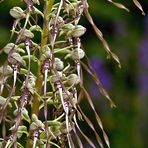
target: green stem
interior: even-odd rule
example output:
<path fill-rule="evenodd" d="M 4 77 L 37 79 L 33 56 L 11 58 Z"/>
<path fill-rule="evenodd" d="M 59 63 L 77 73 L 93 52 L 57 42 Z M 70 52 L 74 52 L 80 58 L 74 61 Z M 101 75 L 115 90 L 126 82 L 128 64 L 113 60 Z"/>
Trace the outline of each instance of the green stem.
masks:
<path fill-rule="evenodd" d="M 42 50 L 43 46 L 47 44 L 48 43 L 49 31 L 47 27 L 48 27 L 49 17 L 51 10 L 51 9 L 53 5 L 55 0 L 44 0 L 44 15 L 43 26 L 43 30 L 41 38 L 41 48 L 39 52 L 39 59 L 40 59 L 42 52 Z M 37 93 L 41 95 L 41 89 L 43 88 L 41 88 L 43 80 L 43 77 L 41 73 L 42 65 L 41 61 L 38 65 L 37 77 L 36 82 L 35 91 L 36 89 Z M 40 99 L 38 95 L 36 94 L 35 94 L 32 102 L 31 115 L 32 117 L 32 114 L 36 114 L 38 117 L 40 103 Z M 26 147 L 26 148 L 30 148 L 32 147 L 32 143 L 30 138 L 31 134 L 31 131 L 29 131 L 29 136 L 27 140 Z"/>

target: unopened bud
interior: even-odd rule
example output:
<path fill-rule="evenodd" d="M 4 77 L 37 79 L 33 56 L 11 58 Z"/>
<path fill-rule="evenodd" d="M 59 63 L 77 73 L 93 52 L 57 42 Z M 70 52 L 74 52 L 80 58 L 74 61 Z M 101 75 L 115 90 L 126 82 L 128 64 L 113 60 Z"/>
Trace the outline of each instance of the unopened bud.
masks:
<path fill-rule="evenodd" d="M 32 31 L 40 31 L 41 33 L 42 30 L 40 26 L 38 25 L 34 25 L 30 27 L 29 30 Z"/>
<path fill-rule="evenodd" d="M 72 32 L 71 36 L 72 34 L 72 37 L 80 37 L 86 32 L 86 28 L 80 25 L 77 25 Z"/>
<path fill-rule="evenodd" d="M 72 30 L 76 27 L 74 25 L 69 23 L 70 24 L 65 24 L 63 27 L 63 29 L 68 31 L 71 30 Z"/>
<path fill-rule="evenodd" d="M 6 54 L 8 54 L 12 49 L 16 47 L 17 46 L 13 43 L 8 43 L 3 49 Z"/>
<path fill-rule="evenodd" d="M 76 48 L 71 52 L 71 56 L 74 60 L 81 59 L 85 56 L 85 52 L 80 48 Z"/>
<path fill-rule="evenodd" d="M 37 128 L 38 130 L 38 125 L 34 122 L 32 122 L 30 126 L 30 130 L 35 131 Z"/>
<path fill-rule="evenodd" d="M 61 70 L 64 68 L 63 60 L 62 62 L 59 58 L 55 58 L 55 66 L 56 70 L 60 71 Z"/>
<path fill-rule="evenodd" d="M 44 124 L 40 121 L 42 120 L 39 120 L 37 116 L 34 114 L 32 116 L 32 120 L 35 124 L 34 125 L 41 128 L 44 128 Z"/>
<path fill-rule="evenodd" d="M 28 38 L 33 38 L 34 36 L 34 35 L 30 30 L 26 29 L 23 31 L 23 35 L 21 36 Z"/>
<path fill-rule="evenodd" d="M 62 17 L 60 16 L 59 15 L 57 19 L 58 23 L 58 26 L 61 27 L 64 25 L 64 21 Z M 50 24 L 53 25 L 54 25 L 55 17 L 56 17 L 55 14 L 51 14 L 51 20 Z"/>
<path fill-rule="evenodd" d="M 39 5 L 40 4 L 39 0 L 32 0 L 34 4 L 38 4 Z"/>
<path fill-rule="evenodd" d="M 1 96 L 0 97 L 0 106 L 3 106 L 6 101 L 6 98 L 5 98 Z"/>
<path fill-rule="evenodd" d="M 50 48 L 46 45 L 45 46 L 44 45 L 42 49 L 43 51 L 43 55 L 42 53 L 41 60 L 43 61 L 47 59 L 51 58 L 51 52 Z"/>
<path fill-rule="evenodd" d="M 32 114 L 32 120 L 34 123 L 37 119 L 38 121 L 38 118 L 36 114 Z"/>
<path fill-rule="evenodd" d="M 71 86 L 71 85 L 75 85 L 79 83 L 79 79 L 77 75 L 75 74 L 70 74 L 67 79 L 67 84 Z"/>
<path fill-rule="evenodd" d="M 55 75 L 51 76 L 50 79 L 51 83 L 55 83 L 60 80 L 59 79 L 56 75 Z"/>
<path fill-rule="evenodd" d="M 44 52 L 48 51 L 51 51 L 49 47 L 46 45 L 45 44 L 42 48 L 42 52 L 46 53 Z"/>
<path fill-rule="evenodd" d="M 19 53 L 12 53 L 11 58 L 10 56 L 9 62 L 14 65 L 18 63 L 22 63 L 22 58 Z"/>
<path fill-rule="evenodd" d="M 61 78 L 61 80 L 65 80 L 65 76 L 61 73 L 63 72 L 58 72 L 58 75 L 52 75 L 50 78 L 51 83 L 55 83 L 59 81 Z"/>
<path fill-rule="evenodd" d="M 31 94 L 34 94 L 35 88 L 34 87 L 36 83 L 36 81 L 34 77 L 30 75 L 29 74 L 29 79 L 27 85 L 25 81 L 24 80 L 21 90 L 22 88 L 22 90 L 26 87 Z"/>
<path fill-rule="evenodd" d="M 7 64 L 6 68 L 2 66 L 0 68 L 0 74 L 9 75 L 13 73 L 13 69 L 8 65 Z"/>
<path fill-rule="evenodd" d="M 19 7 L 13 7 L 10 11 L 10 15 L 16 19 L 26 18 L 24 17 L 26 16 L 23 10 Z"/>
<path fill-rule="evenodd" d="M 36 81 L 34 77 L 30 75 L 29 78 L 29 83 L 33 86 L 35 86 L 35 83 Z"/>
<path fill-rule="evenodd" d="M 14 50 L 15 51 L 19 52 L 24 53 L 24 50 L 13 43 L 8 43 L 3 49 L 6 54 L 8 54 L 13 48 Z"/>

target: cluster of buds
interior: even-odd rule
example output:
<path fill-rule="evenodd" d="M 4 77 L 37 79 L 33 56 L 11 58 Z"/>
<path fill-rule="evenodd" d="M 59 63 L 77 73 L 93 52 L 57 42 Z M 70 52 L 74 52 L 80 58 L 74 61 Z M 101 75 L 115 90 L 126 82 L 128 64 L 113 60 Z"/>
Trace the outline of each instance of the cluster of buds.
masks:
<path fill-rule="evenodd" d="M 83 49 L 81 49 L 81 44 L 76 41 L 86 32 L 86 28 L 78 24 L 84 8 L 80 1 L 65 1 L 61 0 L 60 3 L 54 4 L 51 8 L 50 12 L 45 12 L 49 14 L 49 19 L 46 20 L 46 14 L 44 14 L 34 5 L 39 4 L 39 1 L 23 1 L 28 5 L 25 10 L 19 7 L 15 7 L 10 10 L 10 15 L 15 19 L 10 40 L 16 34 L 16 39 L 15 43 L 8 43 L 3 49 L 3 54 L 7 54 L 7 61 L 0 68 L 1 79 L 0 82 L 1 87 L 0 91 L 1 95 L 0 100 L 0 109 L 2 113 L 0 115 L 0 123 L 12 122 L 14 126 L 10 127 L 11 135 L 7 138 L 8 135 L 4 131 L 2 145 L 9 147 L 18 145 L 17 139 L 21 138 L 23 133 L 26 133 L 26 136 L 30 137 L 34 137 L 32 142 L 28 137 L 30 146 L 31 142 L 35 148 L 39 143 L 43 145 L 55 143 L 51 139 L 60 139 L 61 135 L 67 135 L 69 146 L 71 148 L 71 141 L 70 132 L 72 129 L 71 121 L 73 124 L 72 110 L 76 108 L 77 101 L 74 102 L 76 95 L 73 94 L 73 89 L 75 89 L 80 82 L 80 66 L 78 69 L 78 62 L 80 65 L 80 61 L 85 55 Z M 34 108 L 34 103 L 38 102 L 38 112 L 44 108 L 45 122 L 43 122 L 36 117 L 37 112 L 36 112 L 30 116 L 27 108 Z M 48 24 L 45 28 L 39 27 L 38 22 L 34 22 L 34 17 L 37 16 L 44 20 L 43 24 Z M 53 111 L 52 116 L 53 121 L 49 121 L 48 116 L 49 104 L 52 104 Z M 37 37 L 36 37 L 34 32 L 41 32 L 41 43 L 35 41 Z M 12 110 L 14 114 L 15 123 L 8 118 Z M 23 124 L 24 121 L 30 123 L 29 133 Z M 57 115 L 56 112 L 61 108 L 61 113 Z M 13 84 L 11 87 L 11 79 L 13 76 Z M 49 38 L 46 42 L 42 41 L 45 38 Z M 49 32 L 46 37 L 44 31 Z M 45 3 L 45 8 L 50 4 Z M 4 93 L 8 91 L 7 97 Z M 39 69 L 36 72 L 33 68 Z M 41 81 L 40 85 L 37 84 Z M 74 60 L 74 63 L 70 62 Z M 6 139 L 10 139 L 7 142 Z M 19 83 L 22 85 L 17 85 Z"/>
<path fill-rule="evenodd" d="M 102 94 L 114 105 L 109 96 L 96 76 L 90 65 L 83 63 L 83 58 L 85 58 L 85 52 L 81 45 L 81 37 L 86 33 L 86 28 L 79 24 L 80 17 L 84 14 L 92 26 L 98 37 L 103 44 L 109 56 L 113 58 L 120 66 L 120 62 L 117 56 L 111 51 L 100 30 L 96 27 L 88 10 L 88 5 L 86 0 L 59 0 L 56 2 L 53 0 L 44 0 L 44 4 L 38 0 L 23 0 L 26 5 L 25 11 L 19 7 L 15 7 L 10 10 L 10 14 L 14 19 L 14 23 L 12 29 L 12 33 L 9 42 L 12 38 L 16 38 L 14 43 L 8 43 L 3 49 L 1 54 L 7 55 L 7 60 L 0 68 L 0 121 L 3 125 L 2 135 L 0 143 L 0 147 L 23 147 L 18 139 L 23 139 L 23 133 L 27 137 L 26 147 L 49 147 L 53 145 L 57 147 L 64 147 L 62 146 L 73 148 L 74 145 L 71 134 L 73 132 L 79 146 L 83 148 L 83 145 L 77 133 L 78 130 L 87 142 L 94 148 L 96 147 L 90 139 L 84 134 L 79 125 L 78 119 L 80 120 L 83 118 L 94 133 L 97 141 L 101 148 L 103 148 L 103 143 L 95 129 L 92 123 L 83 112 L 79 104 L 80 99 L 84 94 L 93 111 L 99 126 L 103 133 L 104 140 L 108 147 L 110 147 L 108 138 L 104 130 L 100 119 L 94 107 L 91 99 L 83 84 L 82 65 L 93 78 L 100 89 Z M 107 0 L 122 9 L 128 10 L 122 4 Z M 136 6 L 144 13 L 140 4 L 137 0 L 133 0 Z M 10 137 L 8 134 L 6 128 L 6 124 L 11 132 Z M 44 111 L 44 117 L 39 115 Z M 39 10 L 42 5 L 43 9 L 43 12 Z M 39 23 L 42 19 L 42 25 Z"/>
<path fill-rule="evenodd" d="M 48 147 L 52 145 L 59 147 L 68 145 L 70 148 L 74 146 L 71 134 L 71 132 L 74 132 L 79 145 L 83 148 L 83 144 L 77 134 L 76 127 L 89 144 L 94 147 L 91 141 L 82 131 L 78 124 L 77 119 L 81 120 L 82 117 L 78 100 L 79 93 L 84 89 L 82 75 L 81 64 L 82 60 L 85 56 L 85 52 L 81 45 L 81 37 L 86 33 L 86 28 L 79 24 L 79 21 L 84 11 L 89 6 L 86 2 L 77 0 L 69 1 L 60 0 L 60 2 L 55 4 L 49 1 L 45 1 L 43 14 L 36 6 L 36 4 L 41 5 L 38 1 L 25 0 L 27 7 L 24 11 L 19 7 L 15 7 L 10 10 L 10 15 L 15 19 L 10 40 L 16 33 L 16 39 L 15 43 L 8 43 L 3 49 L 3 54 L 7 54 L 7 60 L 1 68 L 0 66 L 0 73 L 2 77 L 0 81 L 1 86 L 0 91 L 1 96 L 0 99 L 0 122 L 5 124 L 11 123 L 10 129 L 11 133 L 9 139 L 4 127 L 2 140 L 0 144 L 6 147 L 17 146 L 21 145 L 17 139 L 21 139 L 23 134 L 25 134 L 27 138 L 27 147 L 34 147 L 41 146 Z M 38 19 L 43 20 L 43 28 L 39 25 Z M 11 111 L 14 113 L 14 120 L 9 118 Z M 44 109 L 44 118 L 40 118 L 40 114 Z M 25 123 L 28 122 L 30 126 L 28 131 Z M 36 42 L 37 38 L 41 38 L 41 42 Z M 11 79 L 13 76 L 13 85 L 11 88 Z M 40 37 L 36 36 L 36 32 L 38 32 Z M 9 92 L 6 97 L 5 92 Z M 36 17 L 40 18 L 35 20 Z"/>

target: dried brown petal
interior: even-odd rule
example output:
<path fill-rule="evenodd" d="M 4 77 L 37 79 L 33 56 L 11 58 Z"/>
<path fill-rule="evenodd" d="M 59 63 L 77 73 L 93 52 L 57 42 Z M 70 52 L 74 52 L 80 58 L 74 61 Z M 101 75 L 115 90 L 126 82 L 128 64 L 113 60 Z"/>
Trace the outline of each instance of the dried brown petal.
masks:
<path fill-rule="evenodd" d="M 145 14 L 141 5 L 138 1 L 139 0 L 133 0 L 134 4 L 141 10 L 143 16 L 144 14 L 145 16 Z"/>

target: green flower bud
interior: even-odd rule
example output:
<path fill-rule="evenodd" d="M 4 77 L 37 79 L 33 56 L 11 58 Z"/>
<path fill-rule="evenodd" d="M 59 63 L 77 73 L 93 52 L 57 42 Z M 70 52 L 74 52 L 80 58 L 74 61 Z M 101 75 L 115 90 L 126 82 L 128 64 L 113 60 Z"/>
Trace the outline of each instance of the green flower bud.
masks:
<path fill-rule="evenodd" d="M 42 48 L 43 53 L 45 53 L 47 51 L 51 51 L 49 47 L 46 45 L 45 44 Z"/>
<path fill-rule="evenodd" d="M 30 30 L 26 29 L 25 29 L 22 36 L 28 38 L 33 38 L 34 36 L 34 35 Z"/>
<path fill-rule="evenodd" d="M 35 121 L 39 128 L 44 129 L 44 125 L 41 120 L 37 120 Z"/>
<path fill-rule="evenodd" d="M 34 87 L 29 83 L 28 82 L 27 87 L 28 89 L 31 94 L 34 94 Z M 24 85 L 25 87 L 25 82 Z"/>
<path fill-rule="evenodd" d="M 86 28 L 80 25 L 77 25 L 72 32 L 71 36 L 72 34 L 72 37 L 80 37 L 86 32 Z"/>
<path fill-rule="evenodd" d="M 63 90 L 62 95 L 64 100 L 69 100 L 69 98 L 73 98 L 73 94 L 71 92 L 67 91 L 66 94 Z M 56 99 L 54 100 L 58 101 L 61 101 L 61 99 L 59 91 L 57 91 L 56 94 Z"/>
<path fill-rule="evenodd" d="M 9 75 L 13 73 L 13 70 L 8 64 L 5 69 L 3 66 L 0 67 L 0 74 L 2 74 Z M 3 68 L 4 68 L 4 72 L 3 73 Z"/>
<path fill-rule="evenodd" d="M 6 54 L 7 54 L 13 49 L 15 50 L 13 51 L 24 53 L 26 52 L 24 50 L 13 43 L 8 43 L 3 49 Z"/>
<path fill-rule="evenodd" d="M 71 125 L 69 124 L 68 130 L 70 131 L 67 131 L 66 124 L 66 122 L 63 122 L 60 128 L 61 133 L 66 133 L 71 131 L 72 129 Z"/>
<path fill-rule="evenodd" d="M 33 114 L 32 117 L 32 121 L 36 122 L 34 121 L 38 120 L 38 118 L 36 114 Z"/>
<path fill-rule="evenodd" d="M 40 26 L 38 25 L 34 25 L 30 27 L 29 30 L 32 31 L 40 31 L 41 33 L 42 30 Z"/>
<path fill-rule="evenodd" d="M 17 116 L 18 113 L 18 109 L 16 109 L 13 111 L 13 115 L 16 116 Z"/>
<path fill-rule="evenodd" d="M 27 135 L 28 135 L 27 128 L 26 126 L 19 126 L 17 132 L 17 137 L 20 138 L 21 138 L 23 133 Z"/>
<path fill-rule="evenodd" d="M 51 126 L 50 129 L 54 135 L 56 137 L 62 134 L 60 130 L 60 126 Z"/>
<path fill-rule="evenodd" d="M 16 19 L 26 18 L 25 17 L 26 15 L 23 10 L 19 7 L 13 7 L 10 11 L 10 15 Z"/>
<path fill-rule="evenodd" d="M 65 24 L 63 27 L 63 29 L 68 31 L 71 30 L 72 30 L 76 27 L 74 25 L 69 23 L 70 24 Z"/>
<path fill-rule="evenodd" d="M 43 61 L 50 58 L 51 56 L 51 52 L 50 48 L 46 45 L 45 46 L 44 45 L 42 49 L 43 51 L 43 55 L 42 53 L 41 60 Z"/>
<path fill-rule="evenodd" d="M 55 83 L 60 80 L 59 79 L 56 75 L 55 75 L 51 76 L 50 79 L 51 83 Z"/>
<path fill-rule="evenodd" d="M 34 77 L 30 75 L 29 78 L 29 80 L 26 87 L 27 87 L 27 88 L 31 94 L 34 94 L 35 87 L 34 89 L 35 83 L 35 78 Z M 23 90 L 24 89 L 26 84 L 24 80 L 21 90 L 22 89 Z"/>
<path fill-rule="evenodd" d="M 85 56 L 85 55 L 84 51 L 80 48 L 76 48 L 71 52 L 71 56 L 74 60 L 81 59 Z"/>
<path fill-rule="evenodd" d="M 55 58 L 55 66 L 56 70 L 60 71 L 61 70 L 64 68 L 63 60 L 62 62 L 59 58 Z"/>
<path fill-rule="evenodd" d="M 24 49 L 21 48 L 16 45 L 16 52 L 23 53 L 25 53 Z"/>
<path fill-rule="evenodd" d="M 49 50 L 44 53 L 46 58 L 50 58 L 51 56 L 51 51 Z"/>
<path fill-rule="evenodd" d="M 28 110 L 25 108 L 23 108 L 22 111 L 22 115 L 21 115 L 23 119 L 30 123 L 30 118 L 28 114 Z"/>
<path fill-rule="evenodd" d="M 40 5 L 40 4 L 39 0 L 32 0 L 34 4 L 36 4 Z"/>
<path fill-rule="evenodd" d="M 65 80 L 65 77 L 62 72 L 58 72 L 58 76 L 54 75 L 53 74 L 50 78 L 51 83 L 55 83 L 59 81 L 59 77 L 61 80 Z"/>
<path fill-rule="evenodd" d="M 38 125 L 34 122 L 32 122 L 30 126 L 30 130 L 35 131 L 38 127 Z"/>
<path fill-rule="evenodd" d="M 22 64 L 25 68 L 27 64 L 25 60 L 24 61 L 23 59 L 21 64 Z"/>
<path fill-rule="evenodd" d="M 6 98 L 5 98 L 1 96 L 0 97 L 0 106 L 3 106 L 6 101 Z"/>
<path fill-rule="evenodd" d="M 35 127 L 38 127 L 39 129 L 39 127 L 43 129 L 44 127 L 44 125 L 38 118 L 34 113 L 32 116 L 32 120 L 35 124 L 34 123 Z"/>
<path fill-rule="evenodd" d="M 61 27 L 64 25 L 64 21 L 62 17 L 60 16 L 59 15 L 57 20 L 58 22 L 58 26 Z M 50 23 L 52 26 L 54 23 L 56 15 L 54 14 L 49 15 L 51 16 Z"/>
<path fill-rule="evenodd" d="M 71 99 L 73 96 L 74 95 L 70 92 L 68 91 L 65 93 L 64 91 L 63 94 L 62 93 L 64 100 L 69 100 L 69 96 Z"/>
<path fill-rule="evenodd" d="M 51 54 L 51 52 L 50 51 L 46 51 L 43 55 L 42 53 L 41 60 L 44 61 L 45 61 L 45 60 L 50 58 Z"/>
<path fill-rule="evenodd" d="M 8 43 L 3 49 L 6 54 L 7 54 L 14 48 L 16 48 L 16 45 L 13 43 Z"/>
<path fill-rule="evenodd" d="M 18 63 L 22 63 L 22 58 L 19 53 L 12 53 L 11 58 L 10 56 L 9 62 L 14 65 Z"/>
<path fill-rule="evenodd" d="M 72 33 L 74 28 L 76 27 L 72 24 L 65 24 L 62 28 L 62 29 L 60 33 L 62 36 L 62 34 L 66 34 L 67 36 L 71 36 Z"/>
<path fill-rule="evenodd" d="M 67 81 L 67 84 L 71 86 L 71 85 L 75 85 L 79 83 L 79 79 L 77 75 L 75 74 L 70 74 L 68 77 L 66 83 Z"/>
<path fill-rule="evenodd" d="M 33 86 L 35 86 L 35 78 L 34 77 L 30 75 L 29 79 L 29 83 Z"/>

